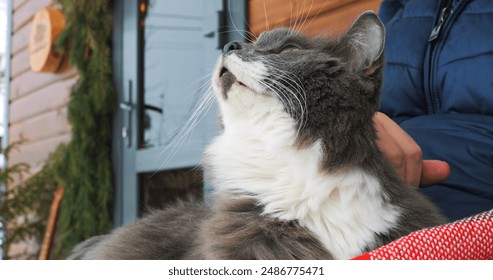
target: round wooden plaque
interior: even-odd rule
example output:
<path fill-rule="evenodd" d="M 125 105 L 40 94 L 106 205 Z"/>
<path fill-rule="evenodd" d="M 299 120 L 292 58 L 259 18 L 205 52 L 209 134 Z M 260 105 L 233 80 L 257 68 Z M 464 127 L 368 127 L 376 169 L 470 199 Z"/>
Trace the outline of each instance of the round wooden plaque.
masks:
<path fill-rule="evenodd" d="M 36 13 L 32 22 L 32 25 L 29 44 L 30 63 L 32 71 L 41 72 L 57 72 L 63 59 L 63 55 L 55 51 L 55 43 L 58 36 L 65 26 L 64 17 L 60 10 L 52 7 L 47 7 L 40 10 Z"/>

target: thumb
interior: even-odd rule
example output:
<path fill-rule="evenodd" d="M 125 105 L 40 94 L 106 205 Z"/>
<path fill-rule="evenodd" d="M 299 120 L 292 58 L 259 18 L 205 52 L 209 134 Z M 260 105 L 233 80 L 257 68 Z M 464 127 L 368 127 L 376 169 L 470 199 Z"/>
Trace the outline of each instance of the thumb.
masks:
<path fill-rule="evenodd" d="M 422 163 L 421 186 L 428 186 L 444 181 L 450 174 L 450 167 L 448 163 L 443 161 L 437 160 L 424 160 Z"/>

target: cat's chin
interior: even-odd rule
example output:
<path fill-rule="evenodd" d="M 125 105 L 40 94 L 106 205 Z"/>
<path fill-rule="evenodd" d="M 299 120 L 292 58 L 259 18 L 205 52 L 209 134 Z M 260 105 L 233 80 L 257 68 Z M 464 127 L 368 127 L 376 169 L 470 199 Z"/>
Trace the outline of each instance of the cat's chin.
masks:
<path fill-rule="evenodd" d="M 250 91 L 254 91 L 242 82 L 238 80 L 236 76 L 225 67 L 222 67 L 218 72 L 215 83 L 220 92 L 226 97 L 227 97 L 228 93 L 234 85 L 235 86 L 242 87 L 247 89 Z"/>
<path fill-rule="evenodd" d="M 231 72 L 225 67 L 222 67 L 222 68 L 219 73 L 219 79 L 222 80 L 222 84 L 224 85 L 232 81 L 232 82 L 237 84 L 240 86 L 249 88 L 245 85 L 245 84 L 238 80 L 235 75 Z"/>
<path fill-rule="evenodd" d="M 226 74 L 232 74 L 226 67 L 222 67 L 219 72 L 219 78 L 221 78 Z"/>

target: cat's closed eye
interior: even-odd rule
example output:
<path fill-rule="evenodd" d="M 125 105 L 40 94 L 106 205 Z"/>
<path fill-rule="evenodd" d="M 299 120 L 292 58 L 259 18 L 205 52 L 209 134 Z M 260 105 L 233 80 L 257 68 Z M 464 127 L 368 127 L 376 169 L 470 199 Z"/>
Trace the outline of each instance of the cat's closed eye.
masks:
<path fill-rule="evenodd" d="M 298 51 L 302 49 L 298 46 L 294 44 L 289 44 L 284 46 L 283 46 L 280 52 L 281 53 L 285 53 L 287 52 Z"/>

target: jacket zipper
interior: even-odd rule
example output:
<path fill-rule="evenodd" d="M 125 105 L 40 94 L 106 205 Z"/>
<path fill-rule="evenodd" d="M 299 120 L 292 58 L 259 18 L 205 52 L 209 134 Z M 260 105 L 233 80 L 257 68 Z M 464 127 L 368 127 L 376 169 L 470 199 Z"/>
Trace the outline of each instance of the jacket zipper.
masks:
<path fill-rule="evenodd" d="M 429 39 L 429 44 L 427 54 L 428 59 L 425 68 L 428 72 L 424 72 L 425 78 L 425 94 L 429 113 L 436 114 L 440 112 L 440 98 L 436 81 L 436 75 L 438 68 L 439 57 L 443 47 L 444 43 L 443 35 L 447 33 L 452 23 L 459 13 L 459 12 L 465 5 L 469 1 L 465 0 L 446 0 L 444 5 L 442 7 L 438 20 L 431 33 Z"/>
<path fill-rule="evenodd" d="M 448 0 L 445 6 L 441 11 L 438 22 L 437 23 L 434 27 L 430 35 L 429 42 L 432 42 L 437 39 L 442 29 L 443 25 L 452 11 L 452 0 Z"/>
<path fill-rule="evenodd" d="M 424 76 L 428 78 L 426 99 L 427 99 L 428 112 L 434 114 L 439 113 L 439 97 L 437 92 L 434 86 L 435 80 L 435 75 L 438 62 L 438 53 L 441 48 L 439 48 L 439 37 L 448 18 L 452 11 L 452 0 L 448 0 L 445 5 L 442 9 L 437 22 L 432 30 L 429 38 L 428 65 L 428 72 L 426 76 Z"/>

